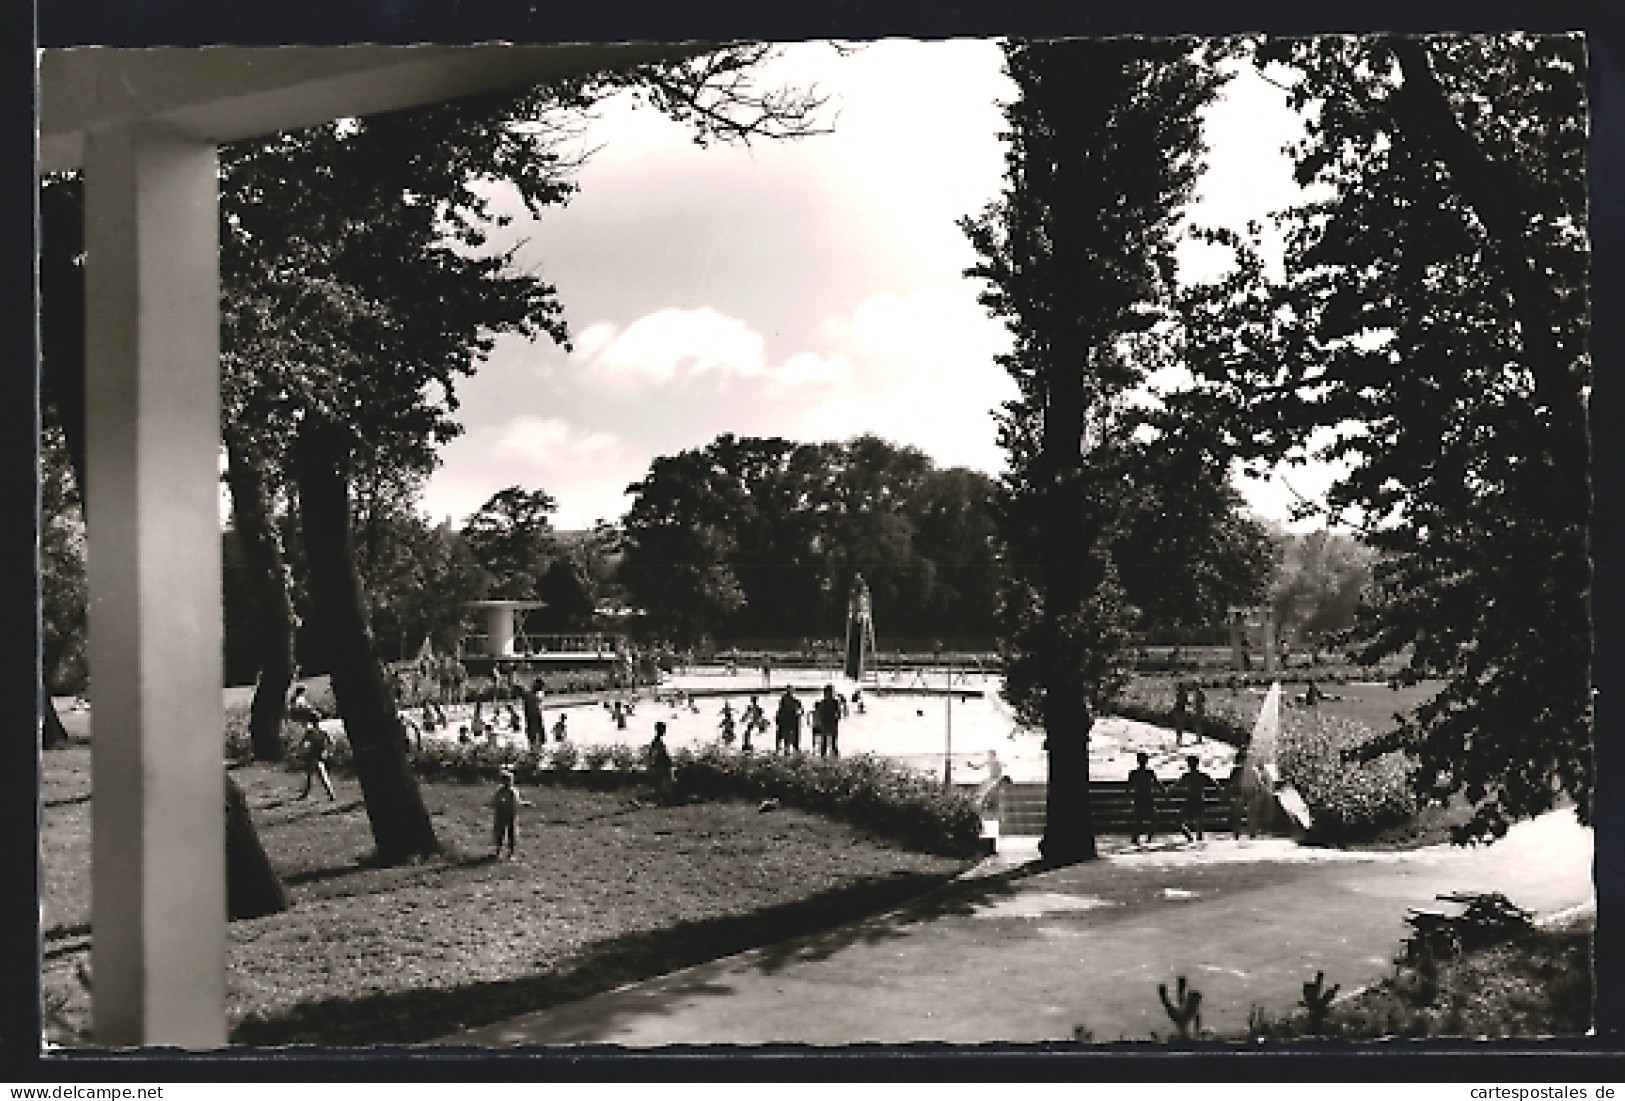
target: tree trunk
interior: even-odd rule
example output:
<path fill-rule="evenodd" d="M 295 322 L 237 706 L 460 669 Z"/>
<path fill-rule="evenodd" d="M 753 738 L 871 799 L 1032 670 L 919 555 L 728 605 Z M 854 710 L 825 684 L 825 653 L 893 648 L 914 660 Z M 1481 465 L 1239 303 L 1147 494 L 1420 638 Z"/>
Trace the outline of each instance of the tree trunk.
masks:
<path fill-rule="evenodd" d="M 245 796 L 228 772 L 225 776 L 228 913 L 231 920 L 254 918 L 288 910 L 289 902 L 285 890 L 260 841 Z"/>
<path fill-rule="evenodd" d="M 439 844 L 406 755 L 403 731 L 384 677 L 362 603 L 362 593 L 353 558 L 348 489 L 349 452 L 339 429 L 308 416 L 298 434 L 294 464 L 315 625 L 328 641 L 332 686 L 350 744 L 380 862 L 397 863 L 439 851 Z"/>
<path fill-rule="evenodd" d="M 1063 864 L 1093 859 L 1097 854 L 1090 795 L 1089 741 L 1092 719 L 1083 672 L 1084 655 L 1075 636 L 1084 602 L 1085 563 L 1080 560 L 1077 526 L 1060 516 L 1072 508 L 1055 508 L 1053 530 L 1047 534 L 1044 591 L 1043 660 L 1047 670 L 1042 708 L 1048 751 L 1048 777 L 1045 832 L 1039 849 L 1046 863 Z"/>
<path fill-rule="evenodd" d="M 225 433 L 227 445 L 227 480 L 231 492 L 233 521 L 243 552 L 254 597 L 259 658 L 259 673 L 250 713 L 250 735 L 255 760 L 278 761 L 284 757 L 282 730 L 289 690 L 294 678 L 294 640 L 295 618 L 278 537 L 269 520 L 264 478 L 258 465 L 229 430 Z"/>
<path fill-rule="evenodd" d="M 1090 539 L 1081 494 L 1084 392 L 1078 364 L 1084 362 L 1083 355 L 1066 355 L 1063 349 L 1052 366 L 1043 424 L 1044 450 L 1040 458 L 1042 480 L 1051 500 L 1040 536 L 1043 598 L 1042 661 L 1046 668 L 1043 709 L 1048 755 L 1048 778 L 1045 833 L 1039 848 L 1046 863 L 1062 864 L 1092 859 L 1097 855 L 1089 788 L 1089 735 L 1092 722 L 1084 677 L 1082 649 L 1077 634 L 1087 593 Z"/>

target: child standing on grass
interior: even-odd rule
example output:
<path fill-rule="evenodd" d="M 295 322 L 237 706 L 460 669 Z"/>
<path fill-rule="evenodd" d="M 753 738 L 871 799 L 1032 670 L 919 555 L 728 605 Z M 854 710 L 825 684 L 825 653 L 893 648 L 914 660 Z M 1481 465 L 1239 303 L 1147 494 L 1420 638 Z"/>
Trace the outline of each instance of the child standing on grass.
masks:
<path fill-rule="evenodd" d="M 307 729 L 302 745 L 305 769 L 305 786 L 299 798 L 304 799 L 309 796 L 314 779 L 319 779 L 330 800 L 337 800 L 325 765 L 331 746 L 331 736 L 320 726 L 319 715 L 313 710 L 309 710 L 307 721 Z"/>
<path fill-rule="evenodd" d="M 756 696 L 752 695 L 749 699 L 749 703 L 743 714 L 743 735 L 742 750 L 749 753 L 752 748 L 751 737 L 757 733 L 765 733 L 768 723 Z"/>
<path fill-rule="evenodd" d="M 518 793 L 514 785 L 514 771 L 508 767 L 504 767 L 499 771 L 500 785 L 490 802 L 493 809 L 493 840 L 495 848 L 494 857 L 501 858 L 504 841 L 506 841 L 508 858 L 513 859 L 516 847 L 516 829 L 517 809 L 521 806 L 533 805 Z"/>
<path fill-rule="evenodd" d="M 664 739 L 666 731 L 666 723 L 657 720 L 654 729 L 654 734 L 645 754 L 649 778 L 661 792 L 666 791 L 673 782 L 673 763 Z"/>

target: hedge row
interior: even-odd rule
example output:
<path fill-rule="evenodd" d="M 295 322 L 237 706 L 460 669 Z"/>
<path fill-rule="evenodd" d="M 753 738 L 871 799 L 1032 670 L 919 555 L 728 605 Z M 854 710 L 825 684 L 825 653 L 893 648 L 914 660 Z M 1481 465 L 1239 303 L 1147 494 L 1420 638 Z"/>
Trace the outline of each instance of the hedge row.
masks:
<path fill-rule="evenodd" d="M 677 789 L 682 795 L 706 799 L 729 798 L 769 798 L 833 817 L 922 849 L 956 856 L 974 853 L 981 833 L 981 814 L 967 795 L 869 754 L 844 758 L 736 753 L 713 744 L 696 751 L 681 751 L 674 759 Z"/>

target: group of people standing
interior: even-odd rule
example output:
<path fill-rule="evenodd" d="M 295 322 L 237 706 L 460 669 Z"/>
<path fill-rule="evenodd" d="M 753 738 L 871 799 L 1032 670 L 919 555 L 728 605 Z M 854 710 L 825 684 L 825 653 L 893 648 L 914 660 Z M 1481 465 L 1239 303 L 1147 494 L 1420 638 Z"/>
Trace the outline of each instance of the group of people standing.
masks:
<path fill-rule="evenodd" d="M 810 725 L 813 747 L 820 757 L 839 757 L 839 729 L 841 720 L 849 713 L 846 698 L 835 693 L 833 685 L 826 684 L 821 695 L 812 708 Z M 779 701 L 775 716 L 775 753 L 801 752 L 801 724 L 807 710 L 791 688 L 787 686 Z"/>
<path fill-rule="evenodd" d="M 1207 702 L 1205 692 L 1200 684 L 1187 685 L 1183 680 L 1176 683 L 1174 707 L 1175 729 L 1175 746 L 1182 745 L 1188 716 L 1195 740 L 1199 744 L 1204 740 Z"/>

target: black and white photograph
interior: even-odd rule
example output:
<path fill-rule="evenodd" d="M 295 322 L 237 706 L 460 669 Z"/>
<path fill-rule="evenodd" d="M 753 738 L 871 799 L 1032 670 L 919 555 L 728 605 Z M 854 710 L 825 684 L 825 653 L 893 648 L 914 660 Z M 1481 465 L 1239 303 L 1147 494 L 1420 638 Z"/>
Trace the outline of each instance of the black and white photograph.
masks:
<path fill-rule="evenodd" d="M 1061 1051 L 1291 1050 L 1322 1043 L 1578 1040 L 1594 1030 L 1593 504 L 1590 87 L 1585 32 L 1025 37 L 42 49 L 38 63 L 40 1044 L 46 1060 L 111 1048 L 633 1051 L 937 1044 Z"/>

